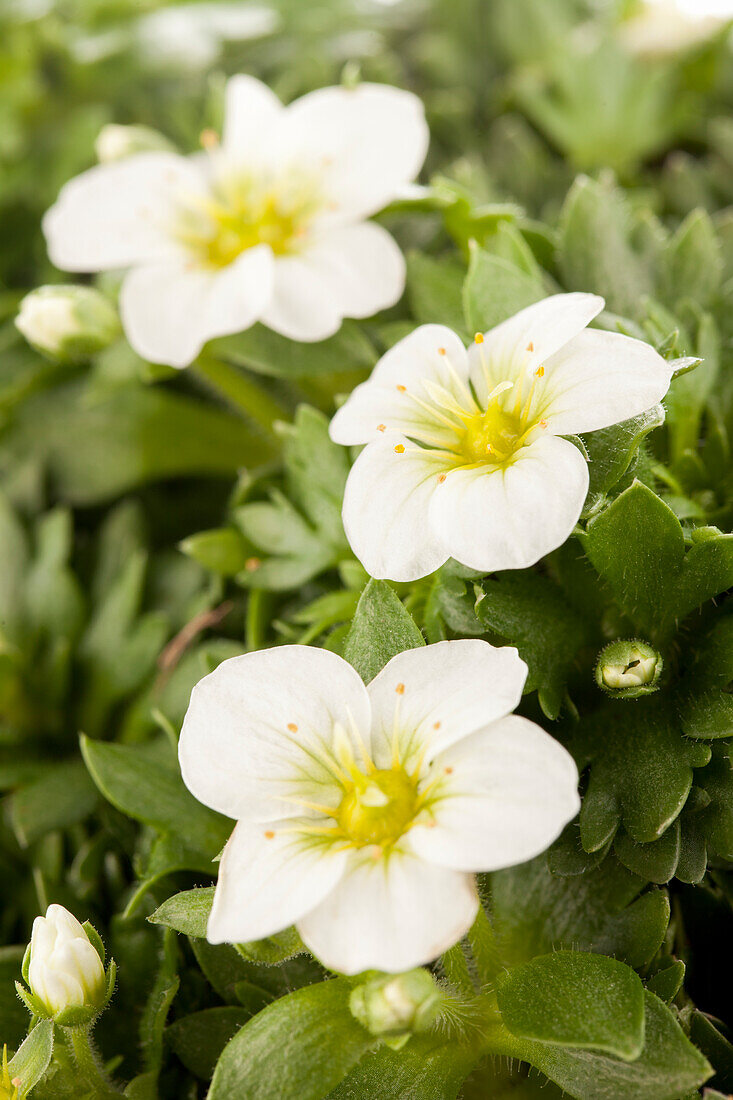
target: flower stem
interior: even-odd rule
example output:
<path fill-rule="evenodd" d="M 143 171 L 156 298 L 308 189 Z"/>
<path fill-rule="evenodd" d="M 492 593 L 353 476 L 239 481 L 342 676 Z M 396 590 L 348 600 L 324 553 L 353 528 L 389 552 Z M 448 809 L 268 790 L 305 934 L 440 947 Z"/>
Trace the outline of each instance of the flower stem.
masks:
<path fill-rule="evenodd" d="M 94 1047 L 91 1036 L 91 1027 L 78 1026 L 66 1029 L 66 1038 L 71 1050 L 76 1068 L 80 1078 L 80 1083 L 92 1090 L 94 1097 L 100 1100 L 111 1100 L 122 1095 L 112 1084 L 102 1067 L 100 1059 Z"/>
<path fill-rule="evenodd" d="M 280 442 L 279 437 L 274 429 L 274 424 L 276 420 L 290 419 L 290 413 L 286 407 L 274 399 L 248 374 L 236 367 L 212 356 L 201 355 L 190 368 L 212 388 L 225 398 L 230 405 L 256 423 L 272 438 Z"/>

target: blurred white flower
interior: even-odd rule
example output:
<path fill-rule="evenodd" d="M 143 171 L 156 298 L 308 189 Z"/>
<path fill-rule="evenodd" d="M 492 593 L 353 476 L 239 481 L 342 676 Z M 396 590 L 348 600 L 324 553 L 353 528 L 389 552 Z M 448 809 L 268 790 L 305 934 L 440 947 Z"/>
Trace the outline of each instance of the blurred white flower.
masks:
<path fill-rule="evenodd" d="M 725 24 L 733 19 L 733 0 L 644 0 L 643 5 L 639 11 L 621 25 L 619 32 L 624 45 L 632 52 L 640 56 L 661 57 L 677 54 L 698 45 L 718 32 Z"/>
<path fill-rule="evenodd" d="M 106 347 L 120 335 L 120 323 L 115 309 L 101 293 L 93 288 L 73 285 L 51 285 L 37 288 L 23 298 L 15 322 L 17 328 L 31 345 L 49 358 L 69 362 L 81 361 Z"/>
<path fill-rule="evenodd" d="M 95 151 L 100 162 L 107 163 L 140 153 L 154 151 L 173 151 L 173 145 L 165 136 L 153 128 L 142 125 L 123 125 L 110 123 L 102 127 L 95 142 Z"/>
<path fill-rule="evenodd" d="M 510 713 L 520 700 L 528 668 L 512 648 L 497 649 L 480 639 L 443 642 L 397 654 L 366 688 L 352 666 L 330 651 L 302 646 L 284 646 L 229 659 L 195 686 L 181 734 L 179 751 L 183 780 L 198 800 L 238 821 L 223 854 L 207 935 L 212 943 L 253 941 L 295 924 L 306 945 L 330 968 L 350 974 L 373 968 L 396 973 L 433 959 L 460 939 L 474 921 L 479 902 L 472 872 L 497 869 L 526 861 L 546 849 L 579 809 L 577 768 L 567 751 L 536 724 Z"/>
<path fill-rule="evenodd" d="M 356 388 L 331 422 L 331 439 L 345 445 L 368 444 L 354 463 L 346 485 L 343 509 L 345 531 L 354 552 L 372 576 L 406 582 L 430 574 L 450 557 L 471 568 L 484 572 L 527 567 L 566 541 L 580 515 L 589 483 L 586 459 L 577 447 L 563 436 L 595 430 L 623 421 L 657 404 L 670 386 L 671 369 L 650 345 L 623 335 L 585 328 L 604 307 L 604 299 L 586 293 L 555 295 L 525 309 L 476 340 L 468 352 L 454 332 L 440 325 L 423 325 L 393 347 L 377 364 L 369 380 Z"/>
<path fill-rule="evenodd" d="M 30 946 L 30 961 L 28 971 L 30 990 L 50 1016 L 55 1016 L 69 1009 L 85 1008 L 94 1009 L 102 1007 L 107 990 L 107 981 L 101 959 L 80 922 L 61 905 L 53 904 L 48 907 L 45 917 L 38 916 L 34 922 Z"/>
<path fill-rule="evenodd" d="M 137 40 L 143 56 L 149 63 L 191 69 L 204 69 L 218 59 L 223 42 L 241 41 L 270 34 L 278 27 L 279 17 L 272 8 L 259 4 L 235 3 L 193 3 L 161 8 L 141 17 L 137 24 Z"/>
<path fill-rule="evenodd" d="M 208 154 L 186 157 L 160 152 L 143 153 L 93 168 L 67 183 L 43 221 L 50 257 L 59 268 L 76 272 L 128 268 L 119 306 L 130 345 L 144 358 L 178 367 L 191 363 L 208 339 L 244 330 L 258 320 L 291 339 L 311 341 L 327 338 L 338 329 L 344 317 L 367 317 L 397 301 L 404 288 L 404 258 L 390 234 L 367 219 L 391 201 L 417 175 L 427 151 L 428 133 L 421 102 L 413 94 L 384 84 L 326 88 L 307 94 L 287 107 L 261 82 L 243 75 L 229 80 L 222 142 L 208 141 Z"/>

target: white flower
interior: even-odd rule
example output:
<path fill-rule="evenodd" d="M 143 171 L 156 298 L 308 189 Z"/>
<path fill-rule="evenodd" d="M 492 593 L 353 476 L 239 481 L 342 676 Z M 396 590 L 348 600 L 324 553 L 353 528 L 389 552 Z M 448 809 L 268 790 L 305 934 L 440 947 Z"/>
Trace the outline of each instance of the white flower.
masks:
<path fill-rule="evenodd" d="M 331 969 L 352 974 L 371 968 L 398 973 L 434 958 L 461 938 L 474 921 L 479 902 L 472 872 L 501 868 L 527 860 L 545 849 L 578 810 L 577 769 L 567 751 L 534 723 L 509 713 L 519 701 L 528 669 L 513 648 L 497 649 L 479 639 L 442 642 L 398 654 L 366 688 L 352 666 L 330 651 L 302 646 L 285 646 L 228 659 L 194 688 L 182 731 L 179 754 L 184 782 L 200 801 L 238 821 L 223 854 L 207 935 L 211 942 L 247 942 L 272 935 L 294 923 L 307 946 Z"/>
<path fill-rule="evenodd" d="M 733 18 L 733 0 L 645 0 L 640 9 L 621 25 L 619 31 L 622 42 L 630 52 L 642 57 L 666 57 L 688 50 L 710 38 Z"/>
<path fill-rule="evenodd" d="M 532 305 L 477 339 L 468 352 L 454 332 L 440 325 L 423 325 L 392 348 L 377 364 L 370 379 L 356 388 L 331 422 L 331 438 L 340 444 L 368 444 L 355 462 L 345 487 L 343 522 L 352 549 L 372 576 L 403 581 L 428 575 L 451 557 L 471 568 L 485 572 L 529 566 L 566 541 L 580 515 L 589 484 L 585 456 L 563 435 L 596 430 L 630 418 L 656 404 L 668 389 L 672 370 L 649 345 L 619 334 L 585 328 L 604 306 L 603 299 L 587 293 L 556 295 Z"/>
<path fill-rule="evenodd" d="M 260 81 L 241 75 L 228 81 L 222 145 L 209 143 L 209 153 L 188 158 L 163 152 L 145 153 L 94 167 L 68 183 L 43 221 L 51 259 L 61 269 L 77 271 L 129 268 L 121 293 L 121 314 L 128 339 L 138 353 L 151 360 L 181 367 L 192 361 L 208 339 L 244 330 L 258 320 L 293 340 L 318 341 L 336 332 L 344 316 L 366 317 L 398 300 L 404 287 L 404 259 L 395 242 L 384 229 L 366 219 L 390 202 L 419 171 L 427 148 L 428 134 L 421 102 L 410 93 L 382 84 L 327 88 L 307 94 L 287 107 Z"/>
<path fill-rule="evenodd" d="M 102 127 L 95 142 L 95 151 L 100 162 L 107 163 L 140 153 L 154 151 L 171 151 L 173 147 L 166 137 L 152 128 L 142 125 L 123 125 L 111 123 Z"/>
<path fill-rule="evenodd" d="M 159 9 L 144 15 L 137 23 L 137 37 L 140 51 L 147 63 L 194 70 L 206 68 L 215 62 L 221 51 L 222 44 L 227 41 L 241 41 L 270 34 L 276 29 L 279 21 L 278 15 L 272 8 L 257 4 L 240 3 L 203 3 L 178 5 Z"/>
<path fill-rule="evenodd" d="M 17 328 L 31 345 L 48 357 L 71 362 L 82 360 L 106 347 L 119 336 L 120 328 L 116 311 L 107 299 L 95 288 L 70 285 L 51 285 L 37 288 L 23 298 L 15 322 Z"/>
<path fill-rule="evenodd" d="M 68 1008 L 99 1008 L 104 1002 L 107 984 L 102 961 L 79 921 L 61 905 L 53 904 L 48 907 L 45 917 L 37 917 L 34 921 L 31 940 L 28 979 L 31 991 L 50 1015 L 54 1017 Z"/>

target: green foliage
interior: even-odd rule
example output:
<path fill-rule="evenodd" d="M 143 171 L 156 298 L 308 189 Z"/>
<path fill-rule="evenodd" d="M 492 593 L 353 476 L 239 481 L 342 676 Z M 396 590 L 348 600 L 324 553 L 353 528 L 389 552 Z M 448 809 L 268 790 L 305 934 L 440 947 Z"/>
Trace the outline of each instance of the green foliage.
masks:
<path fill-rule="evenodd" d="M 396 653 L 425 644 L 423 637 L 410 615 L 393 590 L 386 582 L 371 579 L 361 595 L 344 647 L 344 655 L 368 684 Z"/>

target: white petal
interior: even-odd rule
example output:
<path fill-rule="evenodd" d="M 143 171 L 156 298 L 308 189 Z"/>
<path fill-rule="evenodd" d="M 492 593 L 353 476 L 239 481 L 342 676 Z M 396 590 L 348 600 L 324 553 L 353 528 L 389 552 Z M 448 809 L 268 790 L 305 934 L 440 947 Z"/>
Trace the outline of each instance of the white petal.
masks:
<path fill-rule="evenodd" d="M 486 725 L 510 713 L 519 704 L 527 674 L 527 666 L 513 647 L 497 648 L 480 639 L 459 639 L 440 642 L 400 653 L 392 659 L 368 686 L 372 712 L 372 750 L 378 767 L 391 767 L 393 730 L 400 731 L 400 746 L 403 761 L 425 754 L 425 763 L 449 746 Z"/>
<path fill-rule="evenodd" d="M 68 182 L 62 189 L 56 202 L 44 216 L 43 225 L 51 261 L 62 270 L 87 272 L 117 268 L 179 255 L 181 250 L 170 231 L 171 212 L 178 196 L 199 192 L 206 184 L 194 161 L 167 152 L 149 152 L 129 157 L 119 161 L 96 166 Z"/>
<path fill-rule="evenodd" d="M 281 157 L 294 159 L 299 150 L 300 159 L 322 173 L 331 208 L 327 220 L 341 220 L 369 216 L 382 208 L 396 196 L 403 185 L 413 180 L 420 170 L 428 148 L 429 134 L 421 101 L 411 93 L 391 86 L 364 83 L 353 88 L 337 87 L 323 88 L 307 94 L 287 107 L 287 120 L 284 127 Z"/>
<path fill-rule="evenodd" d="M 233 818 L 261 821 L 273 821 L 293 811 L 283 799 L 287 794 L 320 802 L 330 796 L 329 806 L 338 804 L 332 795 L 333 777 L 322 762 L 324 748 L 332 748 L 334 723 L 342 724 L 359 760 L 359 747 L 351 733 L 352 719 L 368 744 L 371 711 L 365 687 L 352 666 L 335 654 L 319 648 L 293 645 L 250 653 L 226 660 L 194 687 L 179 741 L 179 756 L 184 782 L 199 801 Z"/>
<path fill-rule="evenodd" d="M 470 928 L 478 909 L 478 900 L 472 876 L 424 863 L 409 852 L 394 851 L 387 859 L 373 859 L 367 853 L 356 858 L 339 883 L 323 902 L 299 921 L 297 927 L 306 945 L 329 968 L 348 975 L 371 969 L 393 972 L 403 971 L 430 961 L 455 944 Z"/>
<path fill-rule="evenodd" d="M 506 380 L 514 380 L 523 368 L 528 371 L 534 370 L 585 328 L 605 306 L 603 298 L 589 294 L 575 292 L 550 296 L 526 308 L 486 333 L 482 343 L 473 345 L 470 350 L 471 376 L 480 401 L 484 400 L 489 389 Z"/>
<path fill-rule="evenodd" d="M 577 766 L 566 749 L 535 724 L 513 714 L 453 745 L 434 762 L 435 775 L 451 768 L 445 796 L 436 803 L 433 826 L 415 826 L 409 835 L 414 849 L 426 860 L 463 871 L 490 871 L 522 863 L 547 849 L 580 808 Z"/>
<path fill-rule="evenodd" d="M 369 442 L 383 432 L 410 435 L 414 429 L 444 432 L 445 425 L 435 421 L 414 398 L 430 401 L 424 383 L 436 383 L 449 391 L 461 405 L 469 399 L 464 388 L 468 378 L 468 359 L 462 340 L 446 326 L 429 324 L 420 326 L 392 347 L 377 363 L 369 380 L 356 388 L 331 422 L 330 435 L 335 442 L 350 445 Z"/>
<path fill-rule="evenodd" d="M 266 325 L 290 339 L 308 342 L 325 339 L 337 331 L 344 317 L 366 317 L 396 303 L 404 288 L 405 268 L 402 254 L 391 236 L 382 228 L 371 222 L 350 226 L 336 227 L 313 238 L 296 254 L 277 257 L 275 263 L 275 281 L 273 297 L 262 318 Z"/>
<path fill-rule="evenodd" d="M 668 364 L 650 345 L 624 335 L 598 330 L 588 330 L 579 334 L 546 362 L 541 414 L 547 421 L 550 429 L 557 434 L 572 434 L 583 431 L 593 431 L 633 417 L 657 404 L 668 391 L 672 373 Z"/>
<path fill-rule="evenodd" d="M 269 247 L 260 245 L 243 252 L 234 262 L 221 270 L 192 267 L 189 261 L 177 260 L 133 269 L 125 278 L 120 299 L 120 309 L 125 332 L 132 347 L 145 359 L 177 367 L 186 366 L 194 359 L 207 341 L 217 336 L 242 331 L 257 320 L 272 294 L 273 260 Z"/>
<path fill-rule="evenodd" d="M 447 560 L 449 554 L 439 540 L 431 536 L 427 521 L 431 498 L 445 465 L 443 458 L 433 456 L 397 436 L 387 440 L 370 443 L 358 457 L 348 477 L 344 493 L 343 516 L 344 528 L 352 549 L 371 576 L 399 581 L 413 580 L 430 574 Z M 405 447 L 404 453 L 396 453 L 395 446 Z"/>
<path fill-rule="evenodd" d="M 443 540 L 453 558 L 470 568 L 485 572 L 528 567 L 566 541 L 579 517 L 588 490 L 588 472 L 586 460 L 573 444 L 561 438 L 544 436 L 520 450 L 514 462 L 504 470 L 496 467 L 464 468 L 453 471 L 433 494 L 430 510 L 430 523 L 435 535 Z"/>
<path fill-rule="evenodd" d="M 226 88 L 225 118 L 222 139 L 222 145 L 227 154 L 236 160 L 246 158 L 258 161 L 271 141 L 284 117 L 285 109 L 276 95 L 264 84 L 252 76 L 240 74 L 229 78 Z"/>
<path fill-rule="evenodd" d="M 207 939 L 212 943 L 254 941 L 282 931 L 316 906 L 332 891 L 343 874 L 347 854 L 278 828 L 266 829 L 240 821 L 235 828 L 225 848 L 220 865 L 219 876 L 207 929 Z M 286 830 L 289 823 L 280 821 L 279 828 Z"/>

